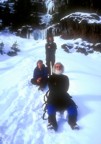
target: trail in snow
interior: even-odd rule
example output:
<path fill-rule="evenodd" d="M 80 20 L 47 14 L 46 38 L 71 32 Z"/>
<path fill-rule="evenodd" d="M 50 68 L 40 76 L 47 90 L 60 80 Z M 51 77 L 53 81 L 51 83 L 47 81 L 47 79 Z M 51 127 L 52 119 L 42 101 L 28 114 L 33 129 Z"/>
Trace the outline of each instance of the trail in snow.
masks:
<path fill-rule="evenodd" d="M 26 129 L 26 131 L 30 131 L 32 132 L 37 131 L 39 127 L 41 127 L 41 126 L 40 122 L 38 127 L 36 124 L 39 119 L 42 119 L 42 114 L 39 113 L 43 110 L 42 109 L 43 93 L 41 93 L 39 92 L 36 87 L 28 84 L 32 76 L 33 70 L 36 65 L 36 59 L 35 57 L 36 55 L 37 58 L 41 52 L 38 51 L 38 46 L 40 49 L 40 44 L 37 45 L 35 49 L 30 50 L 32 51 L 27 51 L 26 56 L 23 53 L 17 57 L 14 58 L 12 64 L 12 59 L 9 59 L 6 64 L 5 62 L 3 68 L 1 67 L 0 73 L 1 71 L 2 75 L 2 80 L 4 84 L 2 85 L 1 86 L 1 94 L 5 95 L 5 97 L 1 97 L 0 106 L 1 109 L 4 114 L 2 116 L 2 121 L 0 121 L 2 126 L 0 128 L 2 135 L 1 134 L 2 140 L 3 142 L 8 143 L 10 142 L 11 144 L 16 143 L 23 144 L 24 142 L 23 138 L 21 137 L 25 135 L 25 133 L 24 129 Z M 33 133 L 29 133 L 31 134 L 30 141 L 29 139 L 29 135 L 28 138 L 26 136 L 26 141 L 30 144 L 33 139 Z M 36 142 L 36 143 L 41 140 L 39 139 L 40 135 L 39 134 L 35 136 Z M 33 51 L 33 54 L 36 49 L 38 52 L 35 53 L 34 57 L 32 53 Z M 41 96 L 40 100 L 37 101 L 38 98 L 39 100 L 40 95 L 41 94 Z M 6 104 L 5 108 L 4 105 L 4 104 Z M 7 129 L 7 131 L 3 130 L 6 129 Z M 29 59 L 31 58 L 32 56 L 32 59 Z M 11 97 L 8 96 L 11 95 Z M 15 75 L 10 75 L 13 74 Z M 2 72 L 3 70 L 3 74 Z M 9 85 L 8 83 L 9 81 Z M 5 88 L 6 86 L 6 90 Z M 6 103 L 7 101 L 7 105 Z M 20 142 L 19 140 L 20 138 Z"/>
<path fill-rule="evenodd" d="M 43 110 L 42 106 L 43 102 L 43 97 L 47 89 L 44 92 L 38 91 L 36 86 L 30 85 L 30 80 L 33 74 L 33 69 L 35 68 L 37 60 L 41 59 L 45 62 L 45 41 L 37 41 L 21 39 L 13 37 L 18 40 L 19 46 L 21 50 L 18 56 L 11 58 L 4 56 L 6 59 L 1 59 L 0 70 L 0 129 L 0 144 L 50 144 L 54 142 L 54 144 L 61 144 L 59 143 L 67 144 L 67 142 L 70 144 L 82 144 L 89 143 L 96 144 L 94 143 L 100 144 L 100 126 L 99 126 L 101 119 L 99 115 L 100 111 L 101 99 L 101 89 L 100 91 L 101 71 L 100 67 L 101 59 L 101 54 L 94 53 L 88 56 L 85 56 L 81 54 L 76 53 L 72 54 L 66 54 L 61 48 L 61 44 L 66 42 L 58 37 L 55 38 L 58 48 L 56 54 L 56 61 L 59 61 L 63 63 L 65 67 L 65 74 L 69 76 L 70 84 L 69 93 L 73 96 L 73 100 L 77 103 L 78 107 L 78 123 L 80 126 L 80 131 L 72 131 L 67 122 L 67 113 L 65 112 L 62 116 L 57 112 L 57 118 L 59 129 L 57 133 L 53 132 L 47 130 L 47 122 L 42 119 Z M 8 41 L 6 38 L 5 42 Z"/>
<path fill-rule="evenodd" d="M 19 83 L 18 87 L 17 88 L 13 87 L 10 90 L 9 88 L 9 93 L 5 92 L 6 99 L 2 97 L 2 99 L 0 102 L 0 109 L 2 109 L 2 121 L 0 118 L 0 123 L 1 123 L 3 127 L 0 127 L 0 133 L 1 131 L 4 138 L 5 142 L 9 142 L 13 144 L 14 142 L 17 143 L 22 144 L 24 143 L 23 139 L 21 142 L 22 136 L 23 134 L 24 136 L 25 130 L 28 131 L 33 132 L 36 130 L 37 132 L 39 126 L 35 124 L 37 123 L 37 121 L 41 119 L 42 114 L 39 113 L 42 111 L 42 101 L 41 97 L 40 100 L 37 101 L 37 97 L 39 99 L 40 95 L 40 91 L 39 93 L 36 87 L 35 89 L 35 86 L 30 86 L 26 83 Z M 29 135 L 28 138 L 26 136 L 26 141 L 30 140 L 29 139 Z M 18 139 L 19 136 L 21 138 L 19 142 Z M 31 132 L 32 138 L 33 140 L 33 135 Z M 9 95 L 11 95 L 10 99 L 9 100 Z M 6 103 L 6 105 L 4 108 L 4 104 Z M 42 92 L 41 95 L 42 96 L 43 96 Z M 6 129 L 7 131 L 3 130 Z M 33 131 L 32 129 L 33 126 Z M 15 90 L 16 88 L 16 92 Z"/>

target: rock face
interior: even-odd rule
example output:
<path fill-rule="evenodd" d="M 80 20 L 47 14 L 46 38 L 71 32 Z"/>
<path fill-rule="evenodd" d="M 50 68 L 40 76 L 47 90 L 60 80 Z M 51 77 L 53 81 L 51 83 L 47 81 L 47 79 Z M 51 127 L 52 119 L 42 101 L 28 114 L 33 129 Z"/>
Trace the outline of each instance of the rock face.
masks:
<path fill-rule="evenodd" d="M 61 32 L 61 36 L 63 39 L 76 38 L 80 38 L 80 37 L 84 39 L 86 39 L 92 42 L 100 42 L 101 40 L 101 16 L 100 16 L 95 13 L 90 13 L 74 12 L 76 13 L 71 13 L 71 14 L 66 16 L 61 19 L 59 24 L 58 25 L 59 28 Z M 57 25 L 55 25 L 56 29 L 54 33 L 55 33 L 55 35 L 59 34 L 57 32 Z"/>
<path fill-rule="evenodd" d="M 98 43 L 94 45 L 94 50 L 98 52 L 101 52 L 101 43 Z"/>
<path fill-rule="evenodd" d="M 100 16 L 95 13 L 90 13 L 74 12 L 76 13 L 71 13 L 71 14 L 66 16 L 61 19 L 59 23 L 56 24 L 51 26 L 49 30 L 51 30 L 51 33 L 53 33 L 53 35 L 57 36 L 57 35 L 66 40 L 73 40 L 70 44 L 66 43 L 61 46 L 62 49 L 68 53 L 78 52 L 87 55 L 90 53 L 93 53 L 94 51 L 101 52 L 101 16 Z M 79 38 L 83 39 L 80 42 L 80 43 L 75 42 L 72 42 Z M 89 42 L 87 45 L 87 41 Z M 74 43 L 74 46 L 73 44 Z"/>
<path fill-rule="evenodd" d="M 93 43 L 89 43 L 86 41 L 81 40 L 83 39 L 78 39 L 73 41 L 72 39 L 70 43 L 70 40 L 68 44 L 68 41 L 67 43 L 62 45 L 61 48 L 65 50 L 64 51 L 68 53 L 72 53 L 76 52 L 81 53 L 85 55 L 87 55 L 94 52 L 95 48 L 94 50 L 95 45 Z M 98 43 L 97 47 L 99 45 Z M 98 50 L 99 52 L 99 49 Z"/>
<path fill-rule="evenodd" d="M 60 23 L 62 30 L 62 37 L 68 38 L 73 37 L 71 38 L 81 37 L 86 39 L 87 38 L 89 40 L 94 42 L 95 41 L 100 41 L 101 33 L 101 17 L 94 13 L 89 13 L 91 14 L 86 13 L 82 13 L 76 12 L 77 13 L 73 13 L 61 19 Z M 64 33 L 65 30 L 65 35 Z"/>
<path fill-rule="evenodd" d="M 99 52 L 101 52 L 101 43 L 96 43 L 96 44 L 85 41 L 83 39 L 79 38 L 80 39 L 74 39 L 76 40 L 70 39 L 72 40 L 67 40 L 67 43 L 66 43 L 62 45 L 61 46 L 61 47 L 64 51 L 68 53 L 72 53 L 76 52 L 81 53 L 85 55 L 87 55 L 94 52 L 94 51 Z"/>

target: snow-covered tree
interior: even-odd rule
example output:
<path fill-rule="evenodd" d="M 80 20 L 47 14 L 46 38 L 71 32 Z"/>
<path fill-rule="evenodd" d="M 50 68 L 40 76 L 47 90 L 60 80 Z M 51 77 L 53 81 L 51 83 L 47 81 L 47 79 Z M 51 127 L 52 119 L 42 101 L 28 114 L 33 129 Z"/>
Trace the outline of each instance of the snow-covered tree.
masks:
<path fill-rule="evenodd" d="M 0 44 L 0 54 L 3 54 L 4 43 L 2 41 Z"/>
<path fill-rule="evenodd" d="M 15 52 L 19 52 L 20 51 L 18 47 L 17 41 L 15 41 L 12 46 L 11 49 L 15 51 Z"/>

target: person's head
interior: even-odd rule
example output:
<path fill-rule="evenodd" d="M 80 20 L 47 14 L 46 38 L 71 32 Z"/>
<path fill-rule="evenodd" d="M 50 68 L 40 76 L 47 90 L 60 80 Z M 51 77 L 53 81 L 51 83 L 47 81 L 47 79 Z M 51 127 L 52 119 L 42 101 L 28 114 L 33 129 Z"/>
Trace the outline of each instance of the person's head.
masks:
<path fill-rule="evenodd" d="M 54 41 L 53 36 L 51 36 L 51 35 L 47 37 L 47 42 L 53 42 Z"/>
<path fill-rule="evenodd" d="M 43 65 L 43 61 L 42 60 L 38 60 L 37 62 L 37 66 L 40 70 L 41 69 Z"/>
<path fill-rule="evenodd" d="M 48 37 L 49 42 L 52 42 L 52 37 Z"/>
<path fill-rule="evenodd" d="M 58 63 L 54 64 L 53 69 L 53 73 L 59 75 L 60 75 L 64 72 L 64 68 L 63 64 L 59 63 L 61 62 L 56 62 Z"/>

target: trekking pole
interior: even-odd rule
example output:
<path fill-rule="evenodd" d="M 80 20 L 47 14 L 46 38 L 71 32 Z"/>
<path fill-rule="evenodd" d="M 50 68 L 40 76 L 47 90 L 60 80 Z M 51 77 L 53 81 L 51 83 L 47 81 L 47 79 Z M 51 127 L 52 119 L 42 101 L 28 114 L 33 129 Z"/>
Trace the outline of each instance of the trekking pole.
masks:
<path fill-rule="evenodd" d="M 52 62 L 50 60 L 50 75 L 52 75 Z"/>

